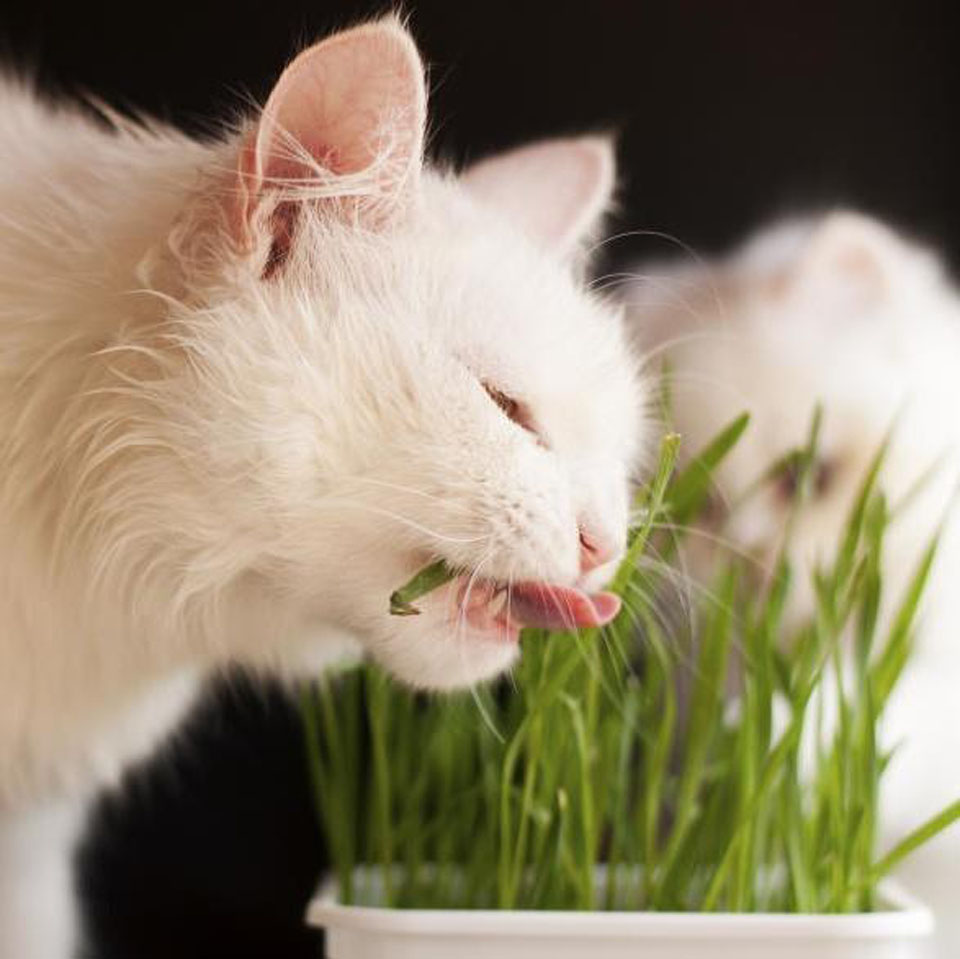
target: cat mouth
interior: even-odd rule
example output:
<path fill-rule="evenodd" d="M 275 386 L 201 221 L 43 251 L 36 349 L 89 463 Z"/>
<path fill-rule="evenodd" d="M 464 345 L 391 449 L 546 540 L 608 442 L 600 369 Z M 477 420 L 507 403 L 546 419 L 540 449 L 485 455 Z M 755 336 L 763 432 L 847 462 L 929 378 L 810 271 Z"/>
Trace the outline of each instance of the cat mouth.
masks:
<path fill-rule="evenodd" d="M 508 584 L 468 577 L 461 580 L 457 593 L 456 614 L 475 631 L 491 638 L 507 642 L 517 642 L 522 628 L 571 631 L 604 626 L 616 618 L 621 606 L 620 597 L 608 592 L 588 593 L 580 589 L 535 581 L 527 581 Z"/>

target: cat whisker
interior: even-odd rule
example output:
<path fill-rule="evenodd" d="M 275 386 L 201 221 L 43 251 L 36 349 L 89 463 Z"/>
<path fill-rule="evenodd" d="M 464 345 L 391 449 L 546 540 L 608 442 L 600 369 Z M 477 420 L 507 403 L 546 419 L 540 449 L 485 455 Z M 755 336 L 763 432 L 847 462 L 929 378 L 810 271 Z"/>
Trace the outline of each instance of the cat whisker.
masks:
<path fill-rule="evenodd" d="M 587 255 L 591 256 L 607 246 L 630 238 L 645 238 L 660 239 L 680 249 L 695 265 L 709 269 L 709 262 L 690 245 L 675 235 L 666 232 L 653 229 L 633 229 L 613 234 L 596 241 L 588 247 Z"/>
<path fill-rule="evenodd" d="M 711 531 L 700 526 L 692 525 L 682 525 L 658 522 L 654 524 L 655 528 L 679 533 L 685 536 L 693 536 L 714 543 L 730 553 L 756 566 L 759 571 L 767 572 L 769 565 L 754 552 L 744 547 L 731 538 Z"/>
<path fill-rule="evenodd" d="M 470 593 L 477 580 L 484 565 L 488 562 L 492 555 L 492 550 L 487 552 L 476 565 L 465 587 L 461 592 L 459 607 L 454 632 L 453 641 L 457 650 L 463 672 L 468 673 L 469 669 L 465 661 L 466 654 L 465 648 L 468 641 L 466 610 Z M 479 694 L 476 682 L 469 685 L 471 696 L 483 722 L 498 741 L 503 741 L 503 736 L 482 700 Z"/>
<path fill-rule="evenodd" d="M 598 241 L 590 250 L 590 255 L 607 245 L 627 238 L 642 237 L 662 239 L 672 244 L 680 249 L 699 272 L 697 278 L 700 283 L 705 281 L 717 312 L 722 316 L 726 315 L 721 295 L 720 290 L 712 264 L 691 246 L 672 234 L 654 230 L 632 230 L 622 232 Z M 597 278 L 602 281 L 603 277 Z"/>
<path fill-rule="evenodd" d="M 643 367 L 649 366 L 653 360 L 660 358 L 663 354 L 684 345 L 701 341 L 715 339 L 723 334 L 715 330 L 707 329 L 702 329 L 675 336 L 644 349 L 641 359 Z M 669 374 L 671 379 L 678 374 L 672 369 Z"/>
<path fill-rule="evenodd" d="M 358 476 L 355 481 L 413 495 L 435 502 L 443 503 L 444 510 L 459 510 L 471 516 L 480 517 L 480 512 L 462 504 L 451 502 L 449 495 L 443 496 L 423 490 L 418 488 L 365 476 Z"/>
<path fill-rule="evenodd" d="M 457 536 L 433 530 L 423 524 L 396 513 L 386 508 L 336 497 L 320 499 L 316 504 L 316 508 L 337 509 L 345 507 L 362 511 L 393 520 L 403 526 L 423 534 L 438 542 L 451 544 L 466 545 L 482 542 L 489 538 L 490 534 L 485 532 L 469 536 Z"/>

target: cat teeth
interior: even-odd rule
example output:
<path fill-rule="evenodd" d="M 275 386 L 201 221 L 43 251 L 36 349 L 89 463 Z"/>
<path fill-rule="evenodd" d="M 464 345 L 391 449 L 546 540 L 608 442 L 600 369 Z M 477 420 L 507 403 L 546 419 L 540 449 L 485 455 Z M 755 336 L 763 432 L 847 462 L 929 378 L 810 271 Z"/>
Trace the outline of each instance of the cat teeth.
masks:
<path fill-rule="evenodd" d="M 483 630 L 498 629 L 502 631 L 512 629 L 510 610 L 512 605 L 510 587 L 505 583 L 500 583 L 492 580 L 470 581 L 469 587 L 463 586 L 460 593 L 459 608 L 475 626 Z"/>
<path fill-rule="evenodd" d="M 507 608 L 509 597 L 509 592 L 507 587 L 503 586 L 498 588 L 489 604 L 489 610 L 492 616 L 497 617 L 504 613 Z"/>

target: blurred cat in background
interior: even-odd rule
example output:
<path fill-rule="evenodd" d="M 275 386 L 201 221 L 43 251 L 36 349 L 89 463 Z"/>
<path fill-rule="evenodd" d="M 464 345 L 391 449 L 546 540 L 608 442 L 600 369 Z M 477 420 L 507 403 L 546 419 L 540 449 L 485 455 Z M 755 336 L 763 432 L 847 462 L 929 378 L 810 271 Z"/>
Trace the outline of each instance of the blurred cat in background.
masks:
<path fill-rule="evenodd" d="M 695 579 L 707 582 L 716 551 L 731 548 L 755 557 L 760 570 L 769 572 L 797 493 L 795 473 L 769 473 L 771 463 L 804 443 L 816 405 L 823 407 L 820 450 L 810 474 L 810 498 L 800 511 L 791 542 L 791 557 L 797 566 L 788 615 L 796 620 L 814 609 L 809 569 L 832 556 L 842 527 L 869 464 L 892 430 L 892 445 L 880 480 L 892 509 L 903 503 L 903 513 L 890 527 L 883 560 L 885 617 L 889 619 L 929 540 L 948 511 L 960 472 L 960 300 L 937 256 L 869 216 L 841 211 L 781 222 L 760 232 L 732 255 L 713 263 L 641 263 L 626 293 L 631 326 L 646 351 L 662 351 L 669 366 L 672 417 L 688 451 L 696 451 L 742 410 L 751 413 L 751 425 L 716 475 L 715 507 L 709 529 L 692 534 L 688 559 Z M 886 747 L 897 747 L 883 786 L 883 834 L 897 839 L 960 795 L 960 524 L 960 515 L 948 521 L 922 615 L 917 647 L 884 718 Z M 938 904 L 941 924 L 960 910 L 960 829 L 954 828 L 909 863 L 910 882 Z"/>

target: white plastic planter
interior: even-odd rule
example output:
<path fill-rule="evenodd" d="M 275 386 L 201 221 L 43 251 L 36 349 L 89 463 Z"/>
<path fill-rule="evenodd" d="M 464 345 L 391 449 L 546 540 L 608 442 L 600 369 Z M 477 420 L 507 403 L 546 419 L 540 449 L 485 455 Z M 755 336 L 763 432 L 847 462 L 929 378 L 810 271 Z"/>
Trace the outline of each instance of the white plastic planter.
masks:
<path fill-rule="evenodd" d="M 883 909 L 869 914 L 820 915 L 448 910 L 418 910 L 340 905 L 335 884 L 327 883 L 307 909 L 308 923 L 326 929 L 326 959 L 920 959 L 933 931 L 932 912 L 892 883 L 882 887 Z"/>

